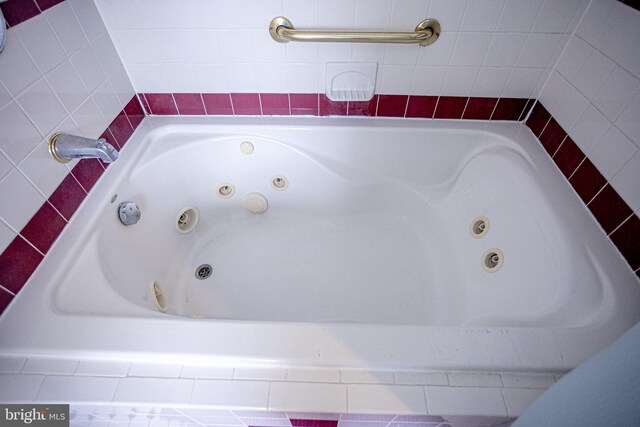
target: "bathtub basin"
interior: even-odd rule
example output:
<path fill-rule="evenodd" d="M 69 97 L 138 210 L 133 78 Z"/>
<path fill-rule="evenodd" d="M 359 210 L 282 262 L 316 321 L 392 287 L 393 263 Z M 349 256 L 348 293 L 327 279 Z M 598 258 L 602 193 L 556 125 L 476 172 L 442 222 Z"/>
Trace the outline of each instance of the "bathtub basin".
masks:
<path fill-rule="evenodd" d="M 98 182 L 56 244 L 0 322 L 0 353 L 158 360 L 226 366 L 366 367 L 373 369 L 477 370 L 562 372 L 572 368 L 608 344 L 640 319 L 640 289 L 637 280 L 527 128 L 520 124 L 369 119 L 201 118 L 147 117 L 114 163 Z M 115 213 L 120 202 L 134 201 L 141 209 L 141 220 L 133 226 L 122 226 Z M 264 213 L 254 213 L 242 202 L 248 194 L 259 195 Z M 197 214 L 197 224 L 187 233 L 178 230 Z M 196 277 L 200 266 L 208 264 L 211 275 L 204 279 Z M 483 234 L 477 218 L 485 220 Z"/>

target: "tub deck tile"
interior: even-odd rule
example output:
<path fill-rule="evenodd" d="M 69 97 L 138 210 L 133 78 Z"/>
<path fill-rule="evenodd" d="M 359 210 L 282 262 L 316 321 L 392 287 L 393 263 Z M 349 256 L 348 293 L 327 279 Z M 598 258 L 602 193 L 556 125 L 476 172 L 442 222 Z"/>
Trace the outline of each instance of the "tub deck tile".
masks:
<path fill-rule="evenodd" d="M 500 388 L 480 387 L 449 387 L 427 386 L 425 389 L 428 408 L 430 413 L 443 416 L 452 415 L 485 416 L 494 416 L 498 417 L 507 416 L 507 412 L 503 397 Z"/>
<path fill-rule="evenodd" d="M 267 405 L 269 396 L 269 382 L 265 381 L 246 381 L 224 380 L 195 380 L 190 403 L 198 405 L 209 405 L 233 409 L 234 408 L 253 409 L 262 410 L 267 409 Z"/>
<path fill-rule="evenodd" d="M 343 384 L 289 383 L 285 382 L 272 382 L 269 395 L 268 409 L 273 410 L 283 410 L 287 411 L 292 410 L 314 412 L 329 412 L 338 413 L 347 412 L 347 386 Z"/>
<path fill-rule="evenodd" d="M 427 410 L 424 389 L 418 386 L 351 384 L 348 385 L 348 413 L 383 413 L 406 414 L 427 414 Z"/>

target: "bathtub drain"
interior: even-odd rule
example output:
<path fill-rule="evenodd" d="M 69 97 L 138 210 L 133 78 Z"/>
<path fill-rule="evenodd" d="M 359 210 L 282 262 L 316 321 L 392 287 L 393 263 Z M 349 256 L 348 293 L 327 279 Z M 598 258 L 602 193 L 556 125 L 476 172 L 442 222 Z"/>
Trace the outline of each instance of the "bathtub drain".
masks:
<path fill-rule="evenodd" d="M 196 269 L 195 276 L 197 279 L 202 280 L 207 279 L 212 273 L 212 267 L 208 264 L 205 264 L 201 265 Z"/>

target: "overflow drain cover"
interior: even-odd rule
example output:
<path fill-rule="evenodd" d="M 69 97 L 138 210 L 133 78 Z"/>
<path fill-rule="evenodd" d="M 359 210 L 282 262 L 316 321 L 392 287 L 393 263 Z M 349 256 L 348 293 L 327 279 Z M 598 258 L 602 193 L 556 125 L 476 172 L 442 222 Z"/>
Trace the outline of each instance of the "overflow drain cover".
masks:
<path fill-rule="evenodd" d="M 207 279 L 212 273 L 212 267 L 208 264 L 205 264 L 201 265 L 196 269 L 195 276 L 197 279 L 202 280 Z"/>

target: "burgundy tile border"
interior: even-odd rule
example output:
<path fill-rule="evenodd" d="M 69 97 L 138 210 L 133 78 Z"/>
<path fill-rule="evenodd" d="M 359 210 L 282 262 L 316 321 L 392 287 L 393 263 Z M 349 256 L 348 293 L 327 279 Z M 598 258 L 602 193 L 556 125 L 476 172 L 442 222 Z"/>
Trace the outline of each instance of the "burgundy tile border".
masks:
<path fill-rule="evenodd" d="M 633 212 L 611 185 L 607 184 L 591 201 L 587 206 L 591 211 L 607 234 L 609 234 L 624 222 Z"/>
<path fill-rule="evenodd" d="M 0 255 L 0 283 L 10 292 L 17 293 L 31 276 L 64 228 L 104 170 L 102 162 L 96 159 L 86 159 L 80 161 L 64 179 L 4 251 Z M 123 146 L 141 121 L 142 109 L 138 102 L 138 98 L 135 94 L 125 108 L 118 115 L 101 136 L 117 147 Z M 0 314 L 7 307 L 14 297 L 9 293 L 0 287 Z"/>
<path fill-rule="evenodd" d="M 407 95 L 379 95 L 378 101 L 377 114 L 378 117 L 405 117 L 409 96 Z"/>
<path fill-rule="evenodd" d="M 554 155 L 564 140 L 567 136 L 567 134 L 564 130 L 554 118 L 551 118 L 542 132 L 538 138 L 542 145 L 550 156 Z"/>
<path fill-rule="evenodd" d="M 291 115 L 290 109 L 289 94 L 273 93 L 264 93 L 260 95 L 260 100 L 262 108 L 262 115 Z"/>
<path fill-rule="evenodd" d="M 36 0 L 37 5 L 39 6 L 40 10 L 44 12 L 45 10 L 63 2 L 65 0 Z"/>
<path fill-rule="evenodd" d="M 415 118 L 433 118 L 438 99 L 438 96 L 416 96 L 412 95 L 409 97 L 406 114 L 406 117 Z"/>
<path fill-rule="evenodd" d="M 461 119 L 466 105 L 469 98 L 465 97 L 440 96 L 437 104 L 435 113 L 434 114 L 434 118 L 441 119 Z"/>
<path fill-rule="evenodd" d="M 260 95 L 256 93 L 231 93 L 230 95 L 234 113 L 236 115 L 261 115 L 262 113 Z"/>
<path fill-rule="evenodd" d="M 638 0 L 618 0 L 618 1 L 631 7 L 636 10 L 640 11 L 640 1 Z"/>
<path fill-rule="evenodd" d="M 474 97 L 468 99 L 462 118 L 464 119 L 481 120 L 488 120 L 491 118 L 498 101 L 498 98 L 472 98 Z"/>
<path fill-rule="evenodd" d="M 144 96 L 148 104 L 150 114 L 159 115 L 177 115 L 178 111 L 172 94 L 170 93 L 145 93 Z"/>
<path fill-rule="evenodd" d="M 500 120 L 515 121 L 519 120 L 528 103 L 529 100 L 521 98 L 500 98 L 497 103 L 490 120 Z"/>
<path fill-rule="evenodd" d="M 337 101 L 333 101 L 328 98 L 325 94 L 319 94 L 319 116 L 337 116 L 346 116 L 348 113 L 348 102 Z"/>
<path fill-rule="evenodd" d="M 183 115 L 205 115 L 205 110 L 204 103 L 200 94 L 192 93 L 174 93 L 173 96 L 178 110 L 178 114 Z"/>
<path fill-rule="evenodd" d="M 570 184 L 571 184 L 586 205 L 591 201 L 591 200 L 604 186 L 607 182 L 605 178 L 601 174 L 590 160 L 587 157 L 580 165 L 569 179 Z"/>
<path fill-rule="evenodd" d="M 633 270 L 640 268 L 640 219 L 637 215 L 632 215 L 618 228 L 610 236 L 612 241 L 627 261 Z"/>
<path fill-rule="evenodd" d="M 552 158 L 565 177 L 569 178 L 580 164 L 586 157 L 582 151 L 569 136 L 567 136 Z"/>
<path fill-rule="evenodd" d="M 42 11 L 35 0 L 9 0 L 6 2 L 0 4 L 5 20 L 9 26 L 15 26 L 42 13 Z"/>
<path fill-rule="evenodd" d="M 348 101 L 348 116 L 376 116 L 379 98 L 379 95 L 374 95 L 372 99 L 368 101 Z"/>
<path fill-rule="evenodd" d="M 293 427 L 337 427 L 338 423 L 338 420 L 325 420 L 303 419 L 290 419 L 289 421 Z"/>
<path fill-rule="evenodd" d="M 536 102 L 536 103 L 529 117 L 526 122 L 526 124 L 532 131 L 536 137 L 539 137 L 545 128 L 547 124 L 551 117 L 551 115 L 546 109 L 540 102 Z"/>
<path fill-rule="evenodd" d="M 289 98 L 290 100 L 291 115 L 304 115 L 319 116 L 319 94 L 290 94 Z"/>
<path fill-rule="evenodd" d="M 229 94 L 202 94 L 203 101 L 205 106 L 205 110 L 207 115 L 233 115 L 233 107 L 231 102 L 231 98 Z"/>

